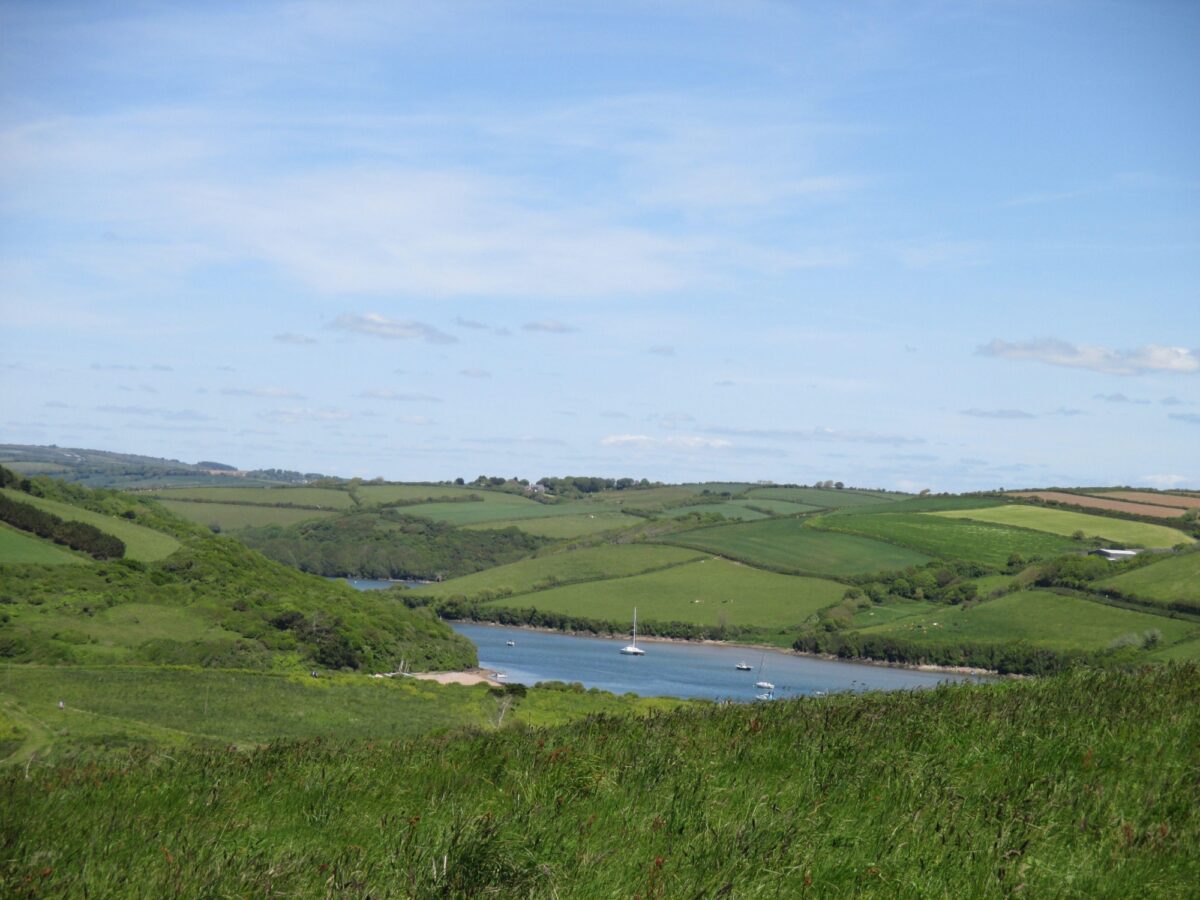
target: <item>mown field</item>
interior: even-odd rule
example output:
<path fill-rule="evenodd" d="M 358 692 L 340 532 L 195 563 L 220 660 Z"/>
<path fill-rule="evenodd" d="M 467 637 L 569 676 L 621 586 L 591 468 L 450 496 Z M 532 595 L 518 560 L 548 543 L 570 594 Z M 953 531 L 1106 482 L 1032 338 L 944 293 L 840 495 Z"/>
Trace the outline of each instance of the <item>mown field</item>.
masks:
<path fill-rule="evenodd" d="M 15 501 L 30 504 L 68 521 L 80 521 L 94 526 L 122 540 L 126 546 L 126 557 L 145 562 L 161 560 L 180 548 L 179 541 L 170 535 L 141 526 L 121 517 L 106 515 L 72 505 L 27 494 L 9 489 L 0 489 L 3 494 Z"/>
<path fill-rule="evenodd" d="M 952 519 L 921 513 L 895 514 L 887 513 L 821 517 L 810 522 L 812 528 L 855 534 L 914 549 L 930 556 L 946 559 L 977 562 L 990 566 L 1004 566 L 1014 553 L 1024 559 L 1044 558 L 1083 548 L 1079 543 L 1057 535 L 972 520 Z"/>
<path fill-rule="evenodd" d="M 347 509 L 355 505 L 349 491 L 334 489 L 297 486 L 297 487 L 196 487 L 153 491 L 151 495 L 160 499 L 247 503 L 268 506 L 282 504 L 319 507 L 325 509 Z"/>
<path fill-rule="evenodd" d="M 664 538 L 666 542 L 707 550 L 720 555 L 773 569 L 839 577 L 902 569 L 911 565 L 920 565 L 930 561 L 929 557 L 919 552 L 858 536 L 817 530 L 807 526 L 804 521 L 786 518 L 698 529 Z"/>
<path fill-rule="evenodd" d="M 1161 643 L 1172 644 L 1200 631 L 1200 624 L 1108 606 L 1098 602 L 1041 590 L 1030 590 L 1015 593 L 974 605 L 933 608 L 921 613 L 863 629 L 866 634 L 892 634 L 910 639 L 937 642 L 975 641 L 988 642 L 1018 641 L 1057 650 L 1101 650 L 1126 637 L 1140 643 L 1148 632 L 1161 632 Z"/>
<path fill-rule="evenodd" d="M 200 741 L 242 746 L 301 739 L 328 738 L 388 741 L 409 738 L 448 728 L 496 726 L 500 701 L 483 686 L 445 686 L 409 678 L 387 678 L 325 673 L 315 680 L 304 673 L 262 673 L 202 668 L 103 665 L 99 666 L 6 666 L 0 669 L 0 707 L 20 731 L 20 743 L 10 747 L 11 763 L 26 763 L 34 752 L 39 764 L 107 748 L 142 745 L 181 747 Z M 548 726 L 595 713 L 640 713 L 673 708 L 683 702 L 666 698 L 621 698 L 595 690 L 582 693 L 532 689 L 505 713 L 505 720 Z"/>
<path fill-rule="evenodd" d="M 635 526 L 639 521 L 636 517 L 605 511 L 603 507 L 598 507 L 596 513 L 579 513 L 538 518 L 506 519 L 483 522 L 462 526 L 469 529 L 494 529 L 512 527 L 529 534 L 552 539 L 570 539 Z"/>
<path fill-rule="evenodd" d="M 892 502 L 902 499 L 906 495 L 858 491 L 815 488 L 806 488 L 758 487 L 750 490 L 747 495 L 750 499 L 771 499 L 802 503 L 824 508 L 844 508 Z"/>
<path fill-rule="evenodd" d="M 1048 491 L 1012 492 L 1013 497 L 1033 498 L 1087 508 L 1124 512 L 1136 515 L 1169 519 L 1182 517 L 1186 509 L 1120 499 L 1114 494 L 1091 496 L 1066 492 Z"/>
<path fill-rule="evenodd" d="M 561 584 L 626 577 L 699 559 L 704 555 L 699 551 L 660 545 L 636 543 L 624 545 L 607 545 L 541 556 L 489 569 L 470 575 L 416 588 L 411 593 L 429 596 L 446 597 L 453 596 L 478 597 L 487 592 L 521 594 Z"/>
<path fill-rule="evenodd" d="M 1200 509 L 1200 498 L 1162 492 L 1144 491 L 1129 491 L 1116 490 L 1112 491 L 1095 492 L 1097 496 L 1117 498 L 1134 502 L 1177 507 L 1184 509 Z"/>
<path fill-rule="evenodd" d="M 1188 600 L 1200 601 L 1200 551 L 1174 556 L 1108 579 L 1103 579 L 1095 583 L 1098 588 L 1111 588 L 1124 594 L 1165 603 Z"/>
<path fill-rule="evenodd" d="M 1181 543 L 1192 543 L 1192 539 L 1178 530 L 1162 526 L 1095 515 L 1026 505 L 1006 505 L 963 513 L 951 512 L 930 513 L 953 518 L 962 518 L 1032 529 L 1065 536 L 1081 532 L 1087 537 L 1097 537 L 1134 546 L 1156 548 L 1171 547 Z"/>
<path fill-rule="evenodd" d="M 639 622 L 677 622 L 713 626 L 754 626 L 770 628 L 798 625 L 819 609 L 839 601 L 847 589 L 842 584 L 822 579 L 774 574 L 725 560 L 708 558 L 643 575 L 583 583 L 541 591 L 531 595 L 493 601 L 492 605 L 519 608 L 533 607 L 537 609 L 619 623 L 631 623 L 633 607 L 638 607 Z"/>
<path fill-rule="evenodd" d="M 833 897 L 1186 897 L 1200 884 L 1200 821 L 1194 752 L 1200 740 L 1200 675 L 1194 666 L 1075 674 L 1006 684 L 788 701 L 756 706 L 693 707 L 640 719 L 600 715 L 553 729 L 504 728 L 402 742 L 286 742 L 243 753 L 218 748 L 113 758 L 90 765 L 11 767 L 0 784 L 0 893 L 10 896 L 212 896 Z"/>
<path fill-rule="evenodd" d="M 51 565 L 76 564 L 90 562 L 89 558 L 81 554 L 77 554 L 48 540 L 20 531 L 0 522 L 0 565 L 9 564 L 32 564 Z"/>
<path fill-rule="evenodd" d="M 172 499 L 159 499 L 159 503 L 172 512 L 192 522 L 207 527 L 215 525 L 222 531 L 233 531 L 241 528 L 274 525 L 285 526 L 304 521 L 336 515 L 335 510 L 321 510 L 275 506 L 263 506 L 244 504 L 231 504 L 212 502 L 200 502 Z"/>

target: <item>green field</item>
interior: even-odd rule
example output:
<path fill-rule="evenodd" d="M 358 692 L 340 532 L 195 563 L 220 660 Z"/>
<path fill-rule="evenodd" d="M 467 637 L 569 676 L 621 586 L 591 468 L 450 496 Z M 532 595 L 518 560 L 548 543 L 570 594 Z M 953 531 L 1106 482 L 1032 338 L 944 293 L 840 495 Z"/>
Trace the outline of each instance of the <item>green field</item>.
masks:
<path fill-rule="evenodd" d="M 697 551 L 667 546 L 638 543 L 623 545 L 606 545 L 528 559 L 439 583 L 421 586 L 414 593 L 443 597 L 458 595 L 476 597 L 487 591 L 520 594 L 550 586 L 554 583 L 572 583 L 625 577 L 698 559 L 704 554 Z"/>
<path fill-rule="evenodd" d="M 514 519 L 490 521 L 463 526 L 470 529 L 489 529 L 513 527 L 530 534 L 553 539 L 570 539 L 633 526 L 637 524 L 640 519 L 620 513 L 603 511 L 604 507 L 598 507 L 596 513 L 562 515 L 537 518 Z"/>
<path fill-rule="evenodd" d="M 313 506 L 325 509 L 346 509 L 355 505 L 348 491 L 324 488 L 282 486 L 278 487 L 195 487 L 153 491 L 152 496 L 166 500 L 189 500 L 248 503 L 269 506 L 279 504 L 287 504 L 299 506 Z"/>
<path fill-rule="evenodd" d="M 403 508 L 404 514 L 457 526 L 487 523 L 510 520 L 593 514 L 604 509 L 593 504 L 582 502 L 546 504 L 513 495 L 493 494 L 484 502 L 429 503 Z"/>
<path fill-rule="evenodd" d="M 1161 616 L 1108 606 L 1101 603 L 1046 591 L 1031 590 L 1018 592 L 971 606 L 944 606 L 887 623 L 862 629 L 864 634 L 890 634 L 914 640 L 944 643 L 959 641 L 994 642 L 1018 641 L 1055 650 L 1103 650 L 1119 639 L 1155 631 L 1162 632 L 1162 643 L 1171 644 L 1199 631 L 1199 625 Z"/>
<path fill-rule="evenodd" d="M 216 741 L 224 745 L 335 736 L 341 739 L 399 740 L 450 727 L 495 725 L 498 700 L 484 687 L 443 686 L 415 679 L 328 674 L 314 680 L 306 674 L 279 674 L 179 667 L 106 666 L 7 666 L 0 670 L 0 697 L 8 717 L 24 724 L 30 738 L 12 761 L 25 762 L 33 750 L 40 758 L 91 747 L 137 743 L 180 745 L 196 741 Z M 575 693 L 535 690 L 513 705 L 509 719 L 535 725 L 557 724 L 578 716 L 606 712 L 639 712 L 676 707 L 683 701 L 662 698 L 630 701 L 600 692 Z"/>
<path fill-rule="evenodd" d="M 1003 505 L 1003 501 L 993 498 L 984 497 L 951 495 L 947 496 L 930 495 L 921 497 L 912 497 L 895 501 L 883 509 L 877 505 L 861 506 L 836 511 L 831 515 L 846 516 L 871 515 L 882 512 L 891 513 L 909 513 L 960 510 L 982 509 Z"/>
<path fill-rule="evenodd" d="M 69 521 L 82 521 L 117 537 L 126 544 L 126 557 L 145 562 L 158 560 L 168 556 L 179 548 L 179 542 L 169 535 L 135 524 L 127 519 L 98 513 L 68 504 L 33 496 L 9 489 L 0 489 L 2 493 L 14 501 L 27 503 Z"/>
<path fill-rule="evenodd" d="M 474 495 L 480 497 L 483 503 L 495 498 L 504 499 L 515 495 L 462 486 L 430 484 L 388 484 L 386 485 L 360 485 L 354 489 L 362 505 L 377 505 L 396 502 L 423 502 L 427 501 L 465 498 Z"/>
<path fill-rule="evenodd" d="M 821 608 L 840 601 L 846 589 L 844 585 L 822 579 L 774 574 L 725 560 L 710 558 L 647 574 L 578 584 L 544 591 L 529 596 L 495 601 L 493 605 L 543 610 L 619 623 L 631 622 L 634 606 L 638 608 L 639 621 L 666 623 L 670 622 L 771 628 L 797 625 Z"/>
<path fill-rule="evenodd" d="M 1065 536 L 1069 536 L 1081 531 L 1087 537 L 1097 536 L 1107 540 L 1140 547 L 1163 548 L 1192 542 L 1191 538 L 1177 530 L 1163 526 L 1082 513 L 1025 505 L 1012 504 L 967 512 L 933 512 L 928 515 L 988 522 L 1032 529 Z"/>
<path fill-rule="evenodd" d="M 905 498 L 902 494 L 891 495 L 851 490 L 843 490 L 812 488 L 757 487 L 747 492 L 750 499 L 772 499 L 803 503 L 825 508 L 854 507 L 892 502 Z"/>
<path fill-rule="evenodd" d="M 796 519 L 772 519 L 763 521 L 698 529 L 665 538 L 666 542 L 700 548 L 751 564 L 784 571 L 803 572 L 840 577 L 895 570 L 928 562 L 929 556 L 908 549 L 853 535 L 819 531 Z"/>
<path fill-rule="evenodd" d="M 13 564 L 31 564 L 54 565 L 83 563 L 89 561 L 86 557 L 74 554 L 69 550 L 50 541 L 18 530 L 0 522 L 0 565 Z"/>
<path fill-rule="evenodd" d="M 818 511 L 824 508 L 810 504 L 783 500 L 764 498 L 751 498 L 753 499 L 731 501 L 741 506 L 767 510 L 776 515 L 786 516 Z"/>
<path fill-rule="evenodd" d="M 1014 683 L 743 705 L 689 707 L 640 719 L 598 715 L 553 729 L 508 728 L 437 736 L 410 742 L 288 742 L 240 754 L 221 747 L 154 753 L 85 765 L 9 767 L 0 786 L 0 829 L 7 849 L 0 861 L 0 891 L 9 896 L 100 897 L 729 897 L 1191 897 L 1200 881 L 1200 806 L 1195 801 L 1200 677 L 1194 666 L 1110 672 L 1091 671 Z M 347 719 L 373 717 L 381 730 L 400 727 L 404 716 L 348 698 Z M 48 729 L 78 727 L 70 706 L 63 719 L 46 718 Z M 46 689 L 37 715 L 58 716 L 53 693 Z M 185 696 L 197 710 L 216 692 L 201 689 Z M 400 686 L 387 685 L 379 694 L 396 698 Z M 440 708 L 443 693 L 424 707 Z"/>
<path fill-rule="evenodd" d="M 922 513 L 894 514 L 889 513 L 827 516 L 811 520 L 811 526 L 819 529 L 856 534 L 911 548 L 934 557 L 976 562 L 991 566 L 1004 566 L 1014 552 L 1025 559 L 1045 558 L 1083 547 L 1069 539 L 1043 532 L 1008 527 L 974 520 L 950 519 Z"/>
<path fill-rule="evenodd" d="M 183 500 L 159 499 L 159 503 L 172 512 L 192 522 L 207 527 L 216 525 L 223 531 L 232 531 L 240 528 L 273 525 L 285 526 L 304 521 L 336 515 L 334 510 L 297 509 L 299 508 L 187 501 Z"/>
<path fill-rule="evenodd" d="M 1200 602 L 1200 552 L 1193 552 L 1167 558 L 1123 574 L 1096 582 L 1096 587 L 1114 589 L 1124 594 L 1165 603 L 1183 601 Z"/>
<path fill-rule="evenodd" d="M 673 518 L 679 518 L 693 514 L 717 514 L 729 519 L 744 521 L 750 521 L 768 518 L 764 513 L 756 511 L 736 501 L 700 504 L 675 507 L 666 511 L 666 515 Z"/>

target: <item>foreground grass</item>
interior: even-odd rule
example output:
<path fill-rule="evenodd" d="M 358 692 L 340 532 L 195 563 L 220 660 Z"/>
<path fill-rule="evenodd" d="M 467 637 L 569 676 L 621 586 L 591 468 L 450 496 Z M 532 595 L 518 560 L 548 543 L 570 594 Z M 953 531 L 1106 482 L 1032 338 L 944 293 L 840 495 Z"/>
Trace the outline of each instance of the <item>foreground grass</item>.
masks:
<path fill-rule="evenodd" d="M 324 674 L 316 680 L 306 675 L 177 667 L 123 666 L 17 666 L 0 669 L 0 708 L 29 734 L 23 747 L 9 746 L 10 762 L 26 763 L 34 752 L 37 765 L 109 749 L 136 746 L 181 747 L 200 742 L 247 746 L 275 740 L 323 738 L 389 740 L 413 738 L 447 728 L 494 726 L 500 717 L 501 701 L 485 686 L 442 685 L 406 678 L 376 679 L 361 675 Z M 505 705 L 504 720 L 551 726 L 592 714 L 672 709 L 683 701 L 666 698 L 621 697 L 603 692 L 532 689 L 525 696 Z M 0 721 L 0 741 L 6 735 Z"/>
<path fill-rule="evenodd" d="M 471 732 L 408 743 L 284 743 L 242 754 L 225 750 L 162 754 L 100 765 L 9 771 L 0 788 L 0 891 L 7 895 L 348 896 L 706 896 L 1169 897 L 1190 895 L 1200 880 L 1200 807 L 1197 783 L 1200 671 L 1178 666 L 1134 672 L 1081 672 L 1042 681 L 792 701 L 749 707 L 695 708 L 640 720 L 602 716 L 553 730 Z"/>

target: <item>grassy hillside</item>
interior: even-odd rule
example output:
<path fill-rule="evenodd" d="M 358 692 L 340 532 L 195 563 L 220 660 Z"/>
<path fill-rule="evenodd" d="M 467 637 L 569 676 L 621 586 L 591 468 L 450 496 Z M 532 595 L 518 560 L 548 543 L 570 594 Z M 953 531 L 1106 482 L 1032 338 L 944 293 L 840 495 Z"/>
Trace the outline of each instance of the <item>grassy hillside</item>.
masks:
<path fill-rule="evenodd" d="M 0 489 L 0 493 L 16 501 L 29 504 L 68 521 L 82 521 L 117 537 L 125 543 L 127 558 L 148 562 L 162 559 L 179 549 L 179 541 L 171 535 L 140 525 L 116 515 L 109 515 L 63 502 L 32 495 L 11 489 Z"/>
<path fill-rule="evenodd" d="M 523 594 L 563 584 L 619 578 L 668 567 L 698 559 L 704 554 L 697 551 L 667 546 L 637 543 L 621 545 L 604 545 L 537 557 L 485 570 L 478 573 L 416 588 L 411 593 L 437 597 L 459 596 L 489 599 L 497 595 Z"/>
<path fill-rule="evenodd" d="M 1192 552 L 1164 558 L 1145 566 L 1111 578 L 1099 580 L 1095 583 L 1098 588 L 1115 590 L 1124 595 L 1147 599 L 1163 603 L 1190 601 L 1200 607 L 1200 552 Z"/>
<path fill-rule="evenodd" d="M 188 488 L 156 491 L 151 494 L 160 499 L 188 500 L 197 502 L 240 503 L 268 506 L 286 506 L 322 509 L 345 509 L 356 505 L 349 490 L 300 486 L 256 487 L 237 487 Z"/>
<path fill-rule="evenodd" d="M 1000 642 L 1016 641 L 1058 650 L 1092 651 L 1106 649 L 1118 642 L 1141 645 L 1148 634 L 1158 633 L 1157 641 L 1169 645 L 1197 633 L 1199 624 L 1108 606 L 1092 601 L 1042 590 L 1019 591 L 976 605 L 933 608 L 913 615 L 863 629 L 863 634 L 892 634 L 914 640 L 933 642 L 991 641 Z"/>
<path fill-rule="evenodd" d="M 721 559 L 705 559 L 646 574 L 565 586 L 522 597 L 494 601 L 494 605 L 513 607 L 535 607 L 539 610 L 616 623 L 629 627 L 634 605 L 638 608 L 639 621 L 648 632 L 665 633 L 651 628 L 654 623 L 691 623 L 712 627 L 716 626 L 778 628 L 798 625 L 819 609 L 840 600 L 846 589 L 844 585 L 822 579 L 774 574 Z"/>
<path fill-rule="evenodd" d="M 690 708 L 639 720 L 604 715 L 550 730 L 503 729 L 401 743 L 289 742 L 241 754 L 215 749 L 58 768 L 10 769 L 0 786 L 0 891 L 8 895 L 373 896 L 788 897 L 866 896 L 975 897 L 1183 897 L 1200 884 L 1200 803 L 1196 802 L 1195 749 L 1200 743 L 1200 675 L 1193 666 L 1122 672 L 1086 671 L 1046 680 L 738 706 Z"/>
<path fill-rule="evenodd" d="M 0 522 L 0 566 L 10 564 L 27 564 L 52 565 L 75 564 L 89 561 L 87 555 L 75 553 L 48 540 L 20 531 Z"/>
<path fill-rule="evenodd" d="M 0 669 L 0 708 L 20 736 L 0 756 L 0 763 L 26 764 L 35 752 L 37 765 L 110 750 L 133 747 L 181 748 L 199 743 L 246 746 L 281 740 L 329 738 L 390 741 L 411 738 L 447 728 L 496 726 L 504 697 L 511 697 L 503 720 L 537 725 L 558 724 L 582 715 L 622 712 L 637 713 L 674 708 L 684 702 L 666 698 L 621 698 L 598 691 L 579 692 L 533 689 L 523 694 L 498 696 L 486 686 L 446 686 L 410 678 L 376 678 L 333 673 L 314 679 L 306 673 L 272 673 L 186 667 L 25 665 Z"/>
<path fill-rule="evenodd" d="M 638 519 L 618 512 L 606 512 L 602 506 L 596 513 L 582 513 L 531 518 L 486 521 L 464 526 L 469 529 L 500 529 L 512 527 L 529 534 L 554 540 L 571 539 L 630 527 L 638 524 Z"/>
<path fill-rule="evenodd" d="M 937 512 L 929 514 L 957 518 L 969 518 L 973 520 L 1032 529 L 1065 536 L 1081 532 L 1086 537 L 1098 536 L 1107 540 L 1139 547 L 1162 548 L 1193 542 L 1191 538 L 1179 531 L 1168 527 L 1089 514 L 1026 505 L 1006 505 L 992 508 L 960 512 Z"/>
<path fill-rule="evenodd" d="M 196 524 L 222 531 L 234 531 L 241 528 L 275 525 L 285 526 L 320 518 L 336 515 L 335 511 L 292 507 L 193 501 L 173 499 L 163 499 L 161 494 L 159 502 L 171 512 Z"/>
<path fill-rule="evenodd" d="M 901 499 L 906 495 L 850 490 L 840 490 L 799 487 L 792 488 L 776 487 L 757 487 L 746 492 L 749 499 L 771 499 L 802 503 L 824 508 L 842 508 L 874 505 L 891 502 Z"/>
<path fill-rule="evenodd" d="M 972 520 L 957 520 L 919 513 L 895 514 L 889 512 L 878 514 L 822 517 L 811 522 L 813 528 L 856 534 L 913 549 L 934 557 L 976 562 L 989 566 L 1003 566 L 1013 554 L 1025 559 L 1045 558 L 1085 547 L 1081 544 L 1054 534 Z"/>
<path fill-rule="evenodd" d="M 817 531 L 798 519 L 782 518 L 742 524 L 703 528 L 663 538 L 671 543 L 702 549 L 737 560 L 779 571 L 808 573 L 838 577 L 899 569 L 928 562 L 930 557 L 918 552 L 858 536 Z"/>

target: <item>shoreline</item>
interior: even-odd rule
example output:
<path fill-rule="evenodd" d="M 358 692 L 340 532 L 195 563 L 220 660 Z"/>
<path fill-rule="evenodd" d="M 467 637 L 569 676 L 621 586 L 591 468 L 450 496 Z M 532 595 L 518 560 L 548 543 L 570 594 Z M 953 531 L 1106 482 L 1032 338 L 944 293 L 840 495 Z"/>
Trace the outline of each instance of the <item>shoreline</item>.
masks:
<path fill-rule="evenodd" d="M 658 643 L 674 643 L 750 649 L 761 652 L 770 652 L 834 662 L 843 662 L 905 670 L 994 677 L 998 679 L 1017 677 L 1003 674 L 997 671 L 973 667 L 899 663 L 860 657 L 844 658 L 829 654 L 811 653 L 774 645 L 746 643 L 705 638 L 698 640 L 645 635 L 639 635 L 637 640 Z M 591 632 L 572 631 L 539 626 L 521 625 L 503 625 L 492 622 L 463 619 L 459 620 L 442 620 L 451 624 L 456 622 L 487 627 L 515 629 L 525 631 L 604 639 L 609 637 Z M 611 639 L 619 641 L 621 637 L 614 635 Z"/>

